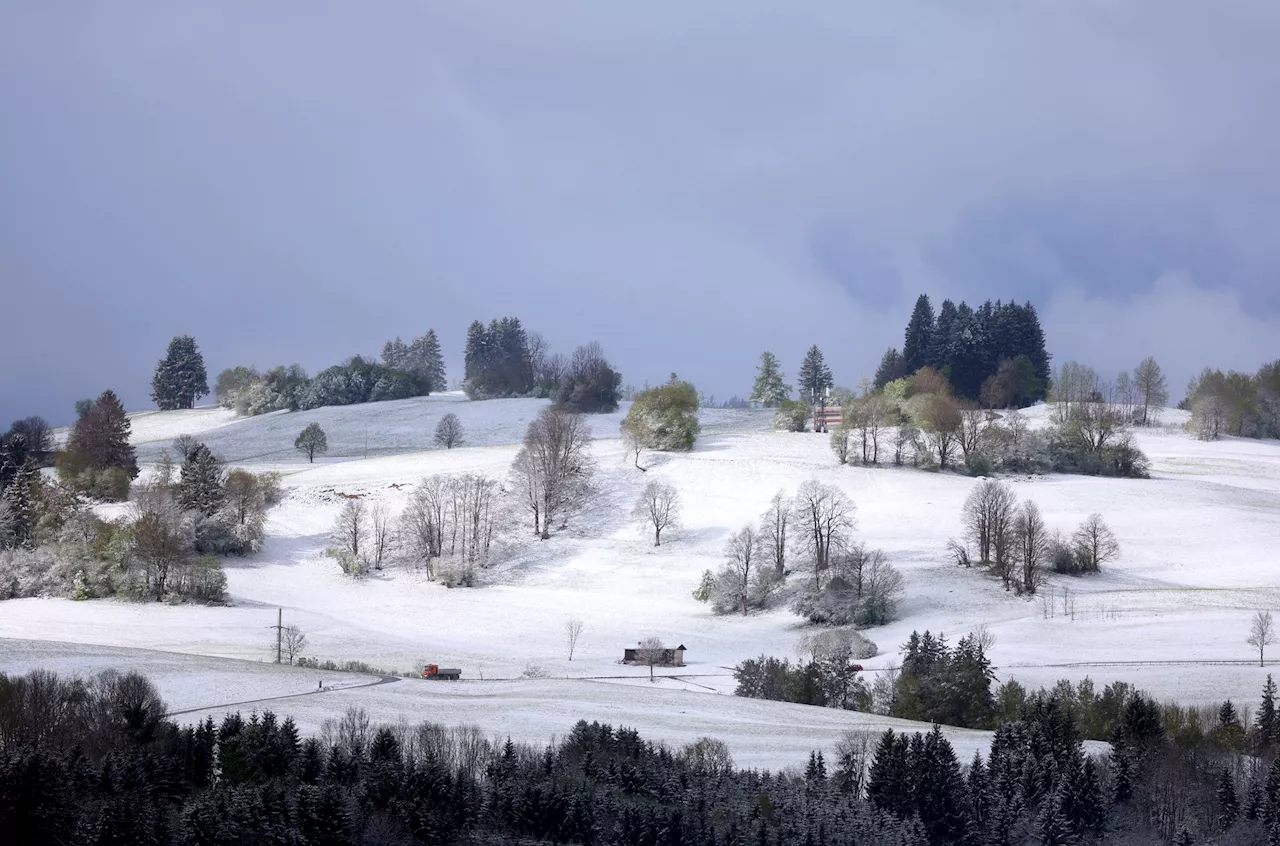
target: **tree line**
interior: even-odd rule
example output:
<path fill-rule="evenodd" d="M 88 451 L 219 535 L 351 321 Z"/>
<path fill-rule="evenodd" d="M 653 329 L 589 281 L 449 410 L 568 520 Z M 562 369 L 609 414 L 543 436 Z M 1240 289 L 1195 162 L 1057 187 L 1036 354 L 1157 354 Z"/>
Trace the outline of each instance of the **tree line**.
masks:
<path fill-rule="evenodd" d="M 1180 407 L 1192 413 L 1191 428 L 1203 440 L 1215 440 L 1225 435 L 1260 438 L 1280 438 L 1280 359 L 1263 365 L 1255 374 L 1207 368 L 1191 379 Z"/>
<path fill-rule="evenodd" d="M 165 716 L 167 706 L 144 675 L 110 671 L 82 680 L 37 670 L 22 676 L 0 675 L 0 830 L 21 843 L 292 844 L 642 844 L 646 846 L 826 843 L 835 846 L 1043 843 L 1176 844 L 1265 844 L 1280 822 L 1280 763 L 1276 763 L 1275 685 L 1268 680 L 1258 717 L 1248 728 L 1229 701 L 1195 730 L 1187 709 L 1161 705 L 1119 682 L 1096 694 L 1090 684 L 1065 684 L 1006 703 L 989 750 L 963 763 L 938 726 L 926 733 L 849 731 L 838 739 L 830 756 L 814 751 L 806 765 L 779 772 L 739 768 L 725 743 L 705 737 L 676 749 L 644 740 L 635 730 L 579 721 L 559 740 L 540 747 L 489 738 L 474 726 L 377 725 L 355 708 L 309 737 L 271 711 L 181 726 Z M 918 637 L 912 664 L 937 666 L 945 647 Z M 1110 752 L 1091 757 L 1081 740 L 1105 731 Z M 947 695 L 921 692 L 918 700 L 945 701 Z"/>
<path fill-rule="evenodd" d="M 108 596 L 153 600 L 223 602 L 226 583 L 219 556 L 251 554 L 261 548 L 266 511 L 281 498 L 276 474 L 256 474 L 240 469 L 227 470 L 207 446 L 185 435 L 173 443 L 182 463 L 176 464 L 166 452 L 148 481 L 136 486 L 128 511 L 110 520 L 97 517 L 73 476 L 68 482 L 48 479 L 28 469 L 17 474 L 6 489 L 6 501 L 22 501 L 18 509 L 0 507 L 0 599 L 55 593 L 79 600 Z M 18 499 L 12 492 L 15 485 L 23 485 L 24 495 Z M 124 493 L 129 494 L 128 474 L 124 475 Z"/>

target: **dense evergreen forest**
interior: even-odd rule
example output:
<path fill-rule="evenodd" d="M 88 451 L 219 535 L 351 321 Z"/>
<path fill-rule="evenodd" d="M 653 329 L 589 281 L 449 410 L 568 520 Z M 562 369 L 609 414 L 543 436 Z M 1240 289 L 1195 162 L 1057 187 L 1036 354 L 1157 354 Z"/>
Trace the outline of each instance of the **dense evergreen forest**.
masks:
<path fill-rule="evenodd" d="M 945 299 L 936 315 L 928 295 L 921 295 L 917 300 L 904 334 L 904 348 L 887 350 L 875 376 L 875 386 L 879 388 L 896 379 L 915 374 L 922 368 L 930 367 L 942 374 L 950 384 L 956 397 L 977 401 L 985 394 L 999 394 L 1023 407 L 1046 397 L 1051 375 L 1050 360 L 1038 315 L 1033 305 L 987 301 L 975 309 L 963 301 L 958 304 Z"/>
<path fill-rule="evenodd" d="M 1231 705 L 1224 703 L 1217 725 L 1199 733 L 1170 728 L 1171 712 L 1135 695 L 1114 715 L 1110 754 L 1091 758 L 1082 747 L 1078 707 L 1052 692 L 1033 695 L 997 730 L 989 755 L 964 765 L 939 729 L 923 734 L 845 735 L 831 761 L 815 753 L 804 768 L 776 774 L 736 768 L 724 744 L 707 738 L 676 751 L 645 741 L 635 731 L 579 721 L 560 742 L 541 748 L 489 740 L 473 728 L 432 725 L 375 727 L 357 710 L 304 739 L 291 721 L 266 712 L 181 727 L 164 716 L 166 707 L 146 677 L 108 672 L 88 680 L 70 680 L 37 670 L 21 678 L 0 675 L 0 829 L 7 842 L 26 844 L 333 844 L 687 844 L 691 846 L 770 844 L 958 844 L 1177 843 L 1264 844 L 1280 833 L 1280 763 L 1273 763 L 1279 735 L 1270 681 L 1255 727 L 1246 731 Z"/>

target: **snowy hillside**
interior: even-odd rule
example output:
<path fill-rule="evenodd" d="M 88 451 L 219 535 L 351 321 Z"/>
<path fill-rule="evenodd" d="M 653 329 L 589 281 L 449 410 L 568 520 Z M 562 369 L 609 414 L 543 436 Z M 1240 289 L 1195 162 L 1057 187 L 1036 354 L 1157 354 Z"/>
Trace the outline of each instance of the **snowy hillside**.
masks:
<path fill-rule="evenodd" d="M 1121 480 L 1059 475 L 1008 480 L 1020 497 L 1037 501 L 1050 528 L 1069 532 L 1089 513 L 1102 512 L 1120 540 L 1123 556 L 1095 578 L 1051 577 L 1040 598 L 1021 598 L 1005 592 L 995 578 L 950 564 L 945 542 L 961 535 L 960 508 L 975 479 L 908 469 L 839 467 L 824 436 L 767 431 L 768 413 L 715 411 L 704 414 L 704 436 L 690 455 L 649 455 L 646 475 L 629 466 L 614 435 L 622 413 L 592 419 L 600 495 L 566 532 L 542 543 L 528 537 L 517 514 L 513 536 L 483 588 L 448 590 L 411 570 L 389 569 L 358 581 L 344 576 L 322 550 L 344 495 L 359 494 L 399 511 L 422 476 L 462 471 L 504 477 L 524 428 L 543 403 L 528 400 L 473 403 L 436 397 L 218 423 L 198 434 L 223 456 L 253 465 L 290 461 L 286 500 L 270 514 L 266 549 L 253 559 L 226 561 L 231 607 L 217 608 L 40 599 L 0 602 L 0 636 L 264 660 L 277 606 L 310 636 L 309 654 L 404 671 L 428 661 L 459 667 L 485 687 L 411 681 L 342 693 L 384 718 L 471 720 L 540 738 L 565 731 L 580 715 L 633 724 L 674 742 L 701 732 L 726 736 L 742 763 L 799 763 L 809 748 L 827 748 L 857 717 L 832 711 L 724 698 L 734 685 L 729 667 L 756 655 L 794 656 L 794 643 L 809 627 L 787 609 L 718 618 L 690 595 L 704 569 L 719 567 L 727 535 L 761 514 L 773 493 L 815 478 L 841 487 L 858 504 L 858 538 L 884 551 L 907 579 L 899 621 L 866 632 L 882 653 L 864 663 L 872 673 L 897 663 L 899 646 L 913 630 L 941 631 L 953 640 L 985 621 L 998 639 L 991 655 L 999 678 L 1046 686 L 1061 678 L 1131 681 L 1160 697 L 1191 703 L 1254 702 L 1266 673 L 1244 642 L 1253 610 L 1280 605 L 1273 569 L 1280 544 L 1280 443 L 1248 440 L 1196 441 L 1175 428 L 1178 413 L 1165 412 L 1170 427 L 1138 433 L 1139 443 L 1153 461 L 1151 480 Z M 683 526 L 657 549 L 628 516 L 641 486 L 652 478 L 675 485 L 684 503 Z M 650 634 L 688 647 L 687 667 L 650 686 L 646 670 L 618 664 L 623 649 Z M 222 675 L 192 691 L 167 680 L 161 685 L 174 702 L 198 706 L 237 701 L 267 667 L 239 663 L 245 675 L 222 694 Z M 292 438 L 309 420 L 319 420 L 341 460 L 308 467 L 292 450 Z M 472 446 L 451 451 L 427 450 L 437 417 L 451 409 L 461 416 Z M 276 710 L 313 725 L 336 708 L 320 697 L 281 701 Z M 571 615 L 586 623 L 575 661 L 567 661 L 562 626 Z M 184 411 L 180 423 L 146 422 L 151 434 L 217 418 Z M 0 654 L 0 669 L 26 667 L 29 659 Z M 533 665 L 555 679 L 519 679 Z M 279 683 L 262 681 L 260 699 L 279 689 Z M 358 458 L 367 425 L 370 458 Z"/>
<path fill-rule="evenodd" d="M 531 421 L 550 403 L 546 400 L 510 399 L 470 402 L 459 392 L 363 405 L 329 407 L 292 413 L 278 412 L 256 417 L 232 419 L 231 412 L 221 409 L 200 409 L 182 412 L 154 412 L 133 417 L 133 442 L 137 445 L 140 462 L 155 461 L 179 434 L 198 436 L 220 457 L 231 463 L 268 462 L 305 463 L 305 458 L 294 450 L 293 443 L 299 432 L 312 422 L 318 423 L 327 435 L 329 450 L 323 461 L 405 453 L 436 449 L 433 440 L 436 424 L 447 412 L 457 414 L 464 428 L 466 446 L 482 446 L 519 443 Z M 713 433 L 748 428 L 767 429 L 773 416 L 767 411 L 708 409 L 701 416 L 704 432 Z M 591 416 L 591 426 L 598 438 L 614 438 L 630 404 L 626 402 L 616 413 Z"/>

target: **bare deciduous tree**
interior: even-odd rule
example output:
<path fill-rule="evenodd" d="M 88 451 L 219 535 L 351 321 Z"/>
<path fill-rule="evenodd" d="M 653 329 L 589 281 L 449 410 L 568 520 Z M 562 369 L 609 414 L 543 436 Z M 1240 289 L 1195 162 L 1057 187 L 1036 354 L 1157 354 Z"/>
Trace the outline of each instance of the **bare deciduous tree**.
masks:
<path fill-rule="evenodd" d="M 801 485 L 794 499 L 793 512 L 799 531 L 794 535 L 797 549 L 814 567 L 816 589 L 821 589 L 822 574 L 828 570 L 833 556 L 845 547 L 855 526 L 855 503 L 838 489 L 811 479 Z"/>
<path fill-rule="evenodd" d="M 894 617 L 897 602 L 905 592 L 904 580 L 900 572 L 887 561 L 882 553 L 877 550 L 870 555 L 863 570 L 860 619 L 864 624 L 875 625 L 890 622 Z"/>
<path fill-rule="evenodd" d="M 753 527 L 748 525 L 731 535 L 725 549 L 725 555 L 729 559 L 716 582 L 717 604 L 734 605 L 740 608 L 743 615 L 747 615 L 752 589 L 752 581 L 760 564 L 761 545 L 759 536 Z"/>
<path fill-rule="evenodd" d="M 1166 379 L 1160 367 L 1153 357 L 1145 357 L 1134 370 L 1133 379 L 1134 388 L 1142 403 L 1140 422 L 1146 426 L 1150 421 L 1151 408 L 1160 408 L 1168 402 L 1169 397 Z"/>
<path fill-rule="evenodd" d="M 143 565 L 148 592 L 159 602 L 169 588 L 170 575 L 186 560 L 193 541 L 189 525 L 184 521 L 171 486 L 158 482 L 150 482 L 139 487 L 135 503 L 138 515 L 133 525 L 134 552 Z"/>
<path fill-rule="evenodd" d="M 1251 630 L 1246 642 L 1259 650 L 1260 667 L 1265 665 L 1265 648 L 1275 642 L 1275 634 L 1271 612 L 1261 610 L 1256 612 L 1251 621 Z"/>
<path fill-rule="evenodd" d="M 357 574 L 363 569 L 367 538 L 366 521 L 367 509 L 363 499 L 357 497 L 347 499 L 335 523 L 332 533 L 332 539 L 337 548 L 337 558 L 344 571 L 350 574 Z"/>
<path fill-rule="evenodd" d="M 634 466 L 642 472 L 648 471 L 639 464 L 639 459 L 645 443 L 644 435 L 635 427 L 623 425 L 620 427 L 621 435 L 624 446 L 624 459 L 629 456 L 634 456 Z"/>
<path fill-rule="evenodd" d="M 1044 566 L 1049 546 L 1049 535 L 1039 509 L 1033 501 L 1027 500 L 1018 511 L 1014 521 L 1013 532 L 1017 549 L 1017 558 L 1021 566 L 1019 591 L 1028 594 L 1034 594 L 1045 578 Z"/>
<path fill-rule="evenodd" d="M 589 496 L 593 467 L 589 456 L 590 430 L 579 413 L 555 407 L 543 410 L 529 426 L 513 467 L 516 486 L 522 500 L 533 516 L 535 534 L 542 539 L 549 539 L 553 522 L 560 518 L 562 529 L 569 515 L 585 504 Z"/>
<path fill-rule="evenodd" d="M 381 570 L 384 562 L 390 552 L 393 536 L 391 519 L 386 504 L 378 503 L 370 510 L 370 562 L 375 569 Z"/>
<path fill-rule="evenodd" d="M 636 654 L 638 662 L 648 666 L 650 671 L 650 680 L 654 681 L 654 667 L 663 663 L 666 655 L 666 649 L 661 638 L 654 636 L 648 636 L 639 642 Z"/>
<path fill-rule="evenodd" d="M 300 656 L 307 645 L 307 639 L 305 634 L 297 625 L 291 624 L 284 627 L 281 633 L 283 652 L 292 666 L 296 658 Z"/>
<path fill-rule="evenodd" d="M 968 464 L 970 457 L 978 453 L 983 443 L 988 424 L 988 416 L 985 410 L 972 403 L 965 402 L 959 405 L 960 425 L 958 433 L 958 441 L 961 451 L 963 461 Z"/>
<path fill-rule="evenodd" d="M 577 644 L 584 628 L 584 622 L 580 619 L 570 617 L 565 623 L 565 628 L 568 651 L 568 660 L 572 661 Z"/>
<path fill-rule="evenodd" d="M 861 798 L 864 792 L 867 776 L 872 762 L 879 737 L 874 731 L 866 729 L 847 730 L 836 744 L 837 786 L 841 791 L 856 798 Z"/>
<path fill-rule="evenodd" d="M 886 430 L 891 424 L 895 409 L 892 403 L 880 394 L 869 394 L 863 398 L 865 405 L 865 419 L 866 431 L 869 436 L 871 449 L 870 464 L 878 464 L 878 455 L 881 438 L 886 434 Z M 868 458 L 864 453 L 864 463 Z"/>
<path fill-rule="evenodd" d="M 694 742 L 686 745 L 680 751 L 680 758 L 692 771 L 714 775 L 726 774 L 733 770 L 734 762 L 728 746 L 721 740 L 709 737 L 700 737 Z"/>
<path fill-rule="evenodd" d="M 970 640 L 982 650 L 983 654 L 989 656 L 991 651 L 996 644 L 996 635 L 991 631 L 986 623 L 979 623 L 969 634 Z"/>
<path fill-rule="evenodd" d="M 1063 363 L 1051 382 L 1050 401 L 1054 403 L 1057 422 L 1066 422 L 1078 406 L 1093 401 L 1098 390 L 1098 375 L 1093 369 L 1072 360 Z"/>
<path fill-rule="evenodd" d="M 784 576 L 787 550 L 787 530 L 791 512 L 791 502 L 783 488 L 775 493 L 761 520 L 761 530 L 771 550 L 772 561 L 779 579 Z"/>
<path fill-rule="evenodd" d="M 1012 521 L 1012 513 L 1016 505 L 1016 496 L 1008 485 L 992 479 L 985 479 L 976 483 L 963 506 L 962 517 L 969 542 L 976 546 L 980 563 L 989 564 L 993 562 L 994 532 L 995 525 L 1003 514 Z"/>
<path fill-rule="evenodd" d="M 497 526 L 496 505 L 500 488 L 495 480 L 476 474 L 468 474 L 448 479 L 445 521 L 445 542 L 441 551 L 470 565 L 487 565 L 492 542 Z"/>
<path fill-rule="evenodd" d="M 438 423 L 434 435 L 434 443 L 449 450 L 462 443 L 464 439 L 464 430 L 460 420 L 456 414 L 451 412 L 445 414 Z"/>
<path fill-rule="evenodd" d="M 662 532 L 679 524 L 680 500 L 678 492 L 673 486 L 653 480 L 646 485 L 633 509 L 633 516 L 647 529 L 652 527 L 655 546 L 660 546 Z"/>
<path fill-rule="evenodd" d="M 450 498 L 447 477 L 436 476 L 422 479 L 409 498 L 409 502 L 401 516 L 399 525 L 402 548 L 412 556 L 413 560 L 426 568 L 429 580 L 435 578 L 434 561 L 441 557 L 444 540 L 446 505 Z"/>
<path fill-rule="evenodd" d="M 1098 572 L 1102 565 L 1118 557 L 1120 553 L 1120 546 L 1115 536 L 1099 513 L 1093 513 L 1083 522 L 1073 535 L 1073 543 L 1079 567 L 1083 572 Z"/>

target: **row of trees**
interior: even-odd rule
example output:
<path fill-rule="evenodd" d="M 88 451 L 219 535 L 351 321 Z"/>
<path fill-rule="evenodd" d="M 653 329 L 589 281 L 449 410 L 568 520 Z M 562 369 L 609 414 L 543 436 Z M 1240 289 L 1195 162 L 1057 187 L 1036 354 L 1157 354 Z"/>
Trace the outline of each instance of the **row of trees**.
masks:
<path fill-rule="evenodd" d="M 940 728 L 926 734 L 849 732 L 836 745 L 831 758 L 813 752 L 807 766 L 784 774 L 737 768 L 725 743 L 707 737 L 676 749 L 645 741 L 634 731 L 581 721 L 545 748 L 491 740 L 475 726 L 377 725 L 355 708 L 306 738 L 291 721 L 267 712 L 180 727 L 165 716 L 166 705 L 145 676 L 110 672 L 82 681 L 38 671 L 0 680 L 0 827 L 17 843 L 92 842 L 238 844 L 273 838 L 296 844 L 416 843 L 641 843 L 656 846 L 725 846 L 736 843 L 826 843 L 832 846 L 1037 843 L 1193 844 L 1203 842 L 1263 845 L 1280 816 L 1271 783 L 1280 779 L 1280 764 L 1241 757 L 1207 737 L 1192 739 L 1165 728 L 1171 712 L 1133 692 L 1113 699 L 1109 754 L 1090 758 L 1082 746 L 1079 702 L 1050 691 L 1029 695 L 997 730 L 988 752 L 963 765 Z"/>
<path fill-rule="evenodd" d="M 1207 368 L 1190 381 L 1180 407 L 1192 411 L 1192 428 L 1201 439 L 1214 440 L 1225 435 L 1241 437 L 1280 438 L 1280 360 L 1266 363 L 1254 374 Z"/>

